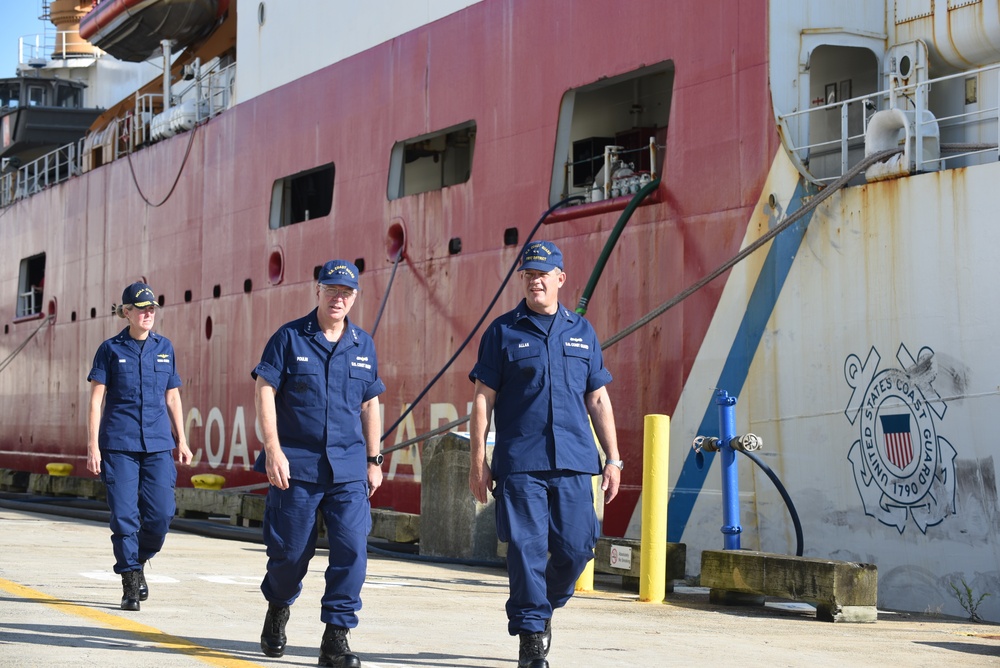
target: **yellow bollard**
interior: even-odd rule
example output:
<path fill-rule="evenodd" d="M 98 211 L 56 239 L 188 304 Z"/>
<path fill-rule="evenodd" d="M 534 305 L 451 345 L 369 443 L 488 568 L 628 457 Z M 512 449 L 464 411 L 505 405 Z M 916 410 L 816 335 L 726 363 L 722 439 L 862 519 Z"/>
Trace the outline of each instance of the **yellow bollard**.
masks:
<path fill-rule="evenodd" d="M 575 591 L 580 592 L 590 592 L 594 590 L 594 564 L 595 560 L 591 559 L 578 578 L 575 587 Z M 602 480 L 602 476 L 593 476 L 592 483 L 595 511 L 601 517 L 601 505 L 603 505 L 603 494 L 600 488 L 600 484 Z"/>
<path fill-rule="evenodd" d="M 644 417 L 644 437 L 642 491 L 642 521 L 640 545 L 641 554 L 639 598 L 641 602 L 663 602 L 666 588 L 667 510 L 668 505 L 669 427 L 669 416 L 652 414 Z"/>
<path fill-rule="evenodd" d="M 225 483 L 225 478 L 217 474 L 198 474 L 191 477 L 192 486 L 197 489 L 221 490 Z"/>
<path fill-rule="evenodd" d="M 47 471 L 50 476 L 63 477 L 71 475 L 74 468 L 72 464 L 66 463 L 49 463 L 45 465 Z"/>
<path fill-rule="evenodd" d="M 594 559 L 591 559 L 578 578 L 575 587 L 575 591 L 580 592 L 589 592 L 594 590 Z M 601 492 L 600 485 L 603 479 L 602 475 L 592 477 L 592 487 L 595 512 L 599 518 L 603 518 L 603 496 Z M 595 445 L 599 453 L 601 452 L 599 440 L 591 422 L 590 425 Z"/>

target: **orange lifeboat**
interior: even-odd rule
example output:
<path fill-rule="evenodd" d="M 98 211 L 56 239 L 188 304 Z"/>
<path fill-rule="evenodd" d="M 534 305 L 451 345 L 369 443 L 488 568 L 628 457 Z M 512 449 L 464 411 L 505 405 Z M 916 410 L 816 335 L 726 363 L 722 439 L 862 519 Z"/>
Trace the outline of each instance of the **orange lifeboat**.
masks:
<path fill-rule="evenodd" d="M 207 35 L 227 10 L 230 0 L 98 0 L 91 9 L 80 21 L 80 37 L 120 60 L 139 62 L 146 60 L 160 48 L 162 40 L 171 40 L 176 48 L 182 48 Z"/>

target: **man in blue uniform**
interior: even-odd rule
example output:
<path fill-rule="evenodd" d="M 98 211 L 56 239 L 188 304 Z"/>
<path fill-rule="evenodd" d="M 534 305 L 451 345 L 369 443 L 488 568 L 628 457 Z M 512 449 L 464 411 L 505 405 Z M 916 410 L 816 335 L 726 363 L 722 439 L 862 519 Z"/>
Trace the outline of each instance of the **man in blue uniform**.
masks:
<path fill-rule="evenodd" d="M 553 610 L 565 605 L 574 592 L 575 583 L 592 557 L 600 527 L 593 506 L 592 476 L 601 474 L 605 504 L 617 495 L 623 463 L 619 458 L 612 407 L 605 385 L 611 381 L 593 327 L 583 318 L 558 303 L 558 291 L 566 281 L 561 252 L 552 242 L 536 241 L 525 248 L 519 270 L 525 297 L 515 309 L 496 319 L 481 338 L 478 360 L 469 377 L 476 383 L 471 420 L 471 448 L 470 489 L 477 500 L 484 504 L 491 490 L 495 501 L 498 538 L 508 543 L 507 558 L 510 592 L 506 606 L 509 633 L 520 637 L 519 664 L 520 668 L 547 668 Z M 491 467 L 486 463 L 485 448 L 491 414 L 495 415 L 496 433 Z M 588 417 L 607 458 L 602 468 Z"/>
<path fill-rule="evenodd" d="M 329 540 L 329 563 L 320 619 L 326 624 L 318 665 L 342 668 L 359 668 L 361 661 L 348 647 L 347 633 L 358 624 L 357 612 L 361 607 L 360 592 L 367 572 L 366 540 L 371 527 L 369 496 L 382 484 L 380 444 L 381 424 L 378 397 L 386 388 L 379 376 L 375 348 L 370 336 L 347 319 L 357 296 L 359 270 L 352 262 L 334 259 L 322 267 L 315 287 L 317 308 L 304 317 L 285 324 L 270 339 L 252 375 L 256 381 L 256 408 L 265 446 L 254 468 L 267 474 L 270 484 L 262 530 L 269 560 L 261 589 L 269 605 L 261 637 L 262 652 L 271 657 L 282 657 L 286 644 L 285 628 L 291 606 L 298 597 L 317 539 L 317 511 L 322 512 Z"/>

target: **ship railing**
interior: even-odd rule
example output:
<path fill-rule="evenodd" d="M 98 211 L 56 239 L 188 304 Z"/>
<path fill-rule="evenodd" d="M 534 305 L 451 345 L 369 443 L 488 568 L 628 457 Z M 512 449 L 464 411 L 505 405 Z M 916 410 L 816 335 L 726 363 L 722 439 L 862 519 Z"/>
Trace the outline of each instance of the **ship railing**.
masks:
<path fill-rule="evenodd" d="M 163 106 L 163 93 L 148 93 L 136 96 L 133 114 L 125 117 L 121 122 L 125 125 L 122 135 L 126 142 L 125 150 L 129 153 L 134 152 L 136 148 L 149 142 L 150 124 L 154 116 Z M 121 156 L 120 152 L 116 151 L 115 159 Z"/>
<path fill-rule="evenodd" d="M 5 208 L 20 200 L 83 172 L 84 139 L 56 149 L 22 166 L 8 160 L 4 162 L 0 171 L 0 208 Z M 203 72 L 197 84 L 191 84 L 173 96 L 179 103 L 193 91 L 197 97 L 197 123 L 202 123 L 229 108 L 235 100 L 234 92 L 236 63 L 221 65 L 217 61 L 211 68 Z M 112 143 L 115 159 L 153 141 L 150 130 L 150 124 L 158 111 L 163 109 L 163 93 L 150 93 L 137 96 L 132 113 L 117 121 L 113 130 L 116 136 Z"/>
<path fill-rule="evenodd" d="M 913 114 L 914 141 L 913 146 L 915 171 L 925 171 L 973 165 L 1000 159 L 1000 64 L 995 64 L 925 81 L 912 83 L 803 110 L 776 115 L 782 141 L 792 160 L 807 179 L 819 184 L 831 182 L 841 177 L 864 158 L 866 134 L 871 117 L 879 110 L 897 108 Z M 927 113 L 927 100 L 936 101 L 929 95 L 936 84 L 940 90 L 965 90 L 965 83 L 971 79 L 979 80 L 976 88 L 996 91 L 995 99 L 964 112 L 935 117 Z M 925 139 L 941 137 L 940 154 L 925 155 Z M 809 143 L 798 144 L 795 138 L 805 136 L 810 138 L 824 135 Z"/>
<path fill-rule="evenodd" d="M 33 316 L 39 314 L 41 310 L 42 291 L 41 288 L 33 287 L 27 291 L 19 294 L 16 312 L 16 317 L 20 318 Z"/>
<path fill-rule="evenodd" d="M 235 83 L 236 63 L 221 66 L 217 60 L 210 68 L 201 71 L 186 85 L 171 91 L 171 109 L 176 111 L 182 106 L 193 101 L 194 125 L 201 124 L 229 108 L 234 100 L 233 90 Z M 136 97 L 134 111 L 119 122 L 124 123 L 121 135 L 125 141 L 123 150 L 130 152 L 141 146 L 175 134 L 179 128 L 169 129 L 170 121 L 164 111 L 163 93 L 148 93 Z M 121 152 L 117 150 L 115 158 L 120 157 Z M 189 124 L 181 129 L 191 129 Z M 194 66 L 196 71 L 201 68 Z"/>
<path fill-rule="evenodd" d="M 25 64 L 35 67 L 44 67 L 50 59 L 60 60 L 80 58 L 100 58 L 104 52 L 81 39 L 77 31 L 56 31 L 24 36 L 19 38 L 18 47 L 18 64 Z"/>
<path fill-rule="evenodd" d="M 224 66 L 218 60 L 210 69 L 202 72 L 200 77 L 194 80 L 179 91 L 174 93 L 174 97 L 179 101 L 185 101 L 193 91 L 196 100 L 200 102 L 197 106 L 197 121 L 200 123 L 213 117 L 230 107 L 234 98 L 233 91 L 235 85 L 236 67 L 235 61 Z"/>
<path fill-rule="evenodd" d="M 0 176 L 0 208 L 5 208 L 20 199 L 25 198 L 81 173 L 81 160 L 84 139 L 62 146 L 20 167 L 15 171 L 8 171 Z"/>

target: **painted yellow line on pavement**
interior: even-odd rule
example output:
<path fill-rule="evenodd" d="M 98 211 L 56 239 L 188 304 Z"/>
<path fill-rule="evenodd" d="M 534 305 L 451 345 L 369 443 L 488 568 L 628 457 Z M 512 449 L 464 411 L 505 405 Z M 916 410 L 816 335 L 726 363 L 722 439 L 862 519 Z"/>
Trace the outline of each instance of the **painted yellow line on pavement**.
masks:
<path fill-rule="evenodd" d="M 167 634 L 156 628 L 99 610 L 63 600 L 34 589 L 0 578 L 0 589 L 18 597 L 50 606 L 60 611 L 77 615 L 111 628 L 131 633 L 140 639 L 194 658 L 209 664 L 226 668 L 260 668 L 260 664 L 255 663 L 238 658 L 221 651 L 202 646 L 183 638 Z"/>

